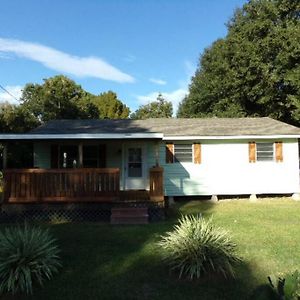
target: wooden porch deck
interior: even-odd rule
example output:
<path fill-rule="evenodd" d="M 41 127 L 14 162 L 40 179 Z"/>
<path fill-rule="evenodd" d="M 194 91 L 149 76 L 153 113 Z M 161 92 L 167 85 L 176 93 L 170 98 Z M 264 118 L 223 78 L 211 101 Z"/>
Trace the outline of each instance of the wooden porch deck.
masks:
<path fill-rule="evenodd" d="M 3 203 L 10 203 L 73 203 L 104 202 L 160 202 L 164 200 L 163 183 L 163 168 L 156 167 L 149 170 L 150 187 L 150 191 L 138 190 L 120 191 L 120 170 L 117 168 L 98 168 L 58 169 L 8 169 L 4 170 L 4 194 Z"/>

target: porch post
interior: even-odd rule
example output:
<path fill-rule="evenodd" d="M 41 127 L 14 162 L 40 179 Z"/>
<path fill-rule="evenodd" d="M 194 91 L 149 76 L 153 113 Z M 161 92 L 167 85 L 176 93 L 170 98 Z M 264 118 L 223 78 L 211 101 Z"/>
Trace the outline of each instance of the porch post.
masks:
<path fill-rule="evenodd" d="M 3 169 L 6 169 L 7 167 L 7 145 L 5 142 L 3 145 Z"/>
<path fill-rule="evenodd" d="M 78 146 L 79 162 L 79 167 L 82 168 L 83 166 L 83 145 L 81 141 Z"/>
<path fill-rule="evenodd" d="M 123 140 L 122 143 L 122 169 L 120 173 L 122 184 L 122 189 L 125 190 L 126 188 L 125 179 L 126 181 L 126 167 L 125 163 L 126 165 L 125 158 L 126 157 L 125 150 L 125 146 Z"/>

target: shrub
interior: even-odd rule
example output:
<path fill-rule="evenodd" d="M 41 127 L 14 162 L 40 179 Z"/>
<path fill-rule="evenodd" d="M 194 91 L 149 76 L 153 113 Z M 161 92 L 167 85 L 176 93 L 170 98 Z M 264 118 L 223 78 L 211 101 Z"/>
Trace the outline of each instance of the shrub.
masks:
<path fill-rule="evenodd" d="M 32 227 L 26 224 L 23 226 L 17 226 L 4 229 L 0 234 L 0 293 L 22 293 L 31 294 L 33 284 L 37 283 L 42 285 L 45 280 L 51 278 L 61 265 L 58 254 L 59 250 L 56 244 L 56 240 L 50 235 L 48 231 L 38 227 Z"/>
<path fill-rule="evenodd" d="M 294 272 L 286 274 L 282 276 L 278 276 L 274 275 L 268 276 L 269 283 L 277 296 L 278 299 L 295 300 L 300 299 L 300 272 L 298 271 L 294 271 Z"/>
<path fill-rule="evenodd" d="M 234 263 L 241 261 L 236 252 L 236 245 L 232 242 L 228 232 L 213 225 L 212 219 L 206 220 L 198 216 L 196 217 L 192 216 L 181 216 L 179 224 L 174 226 L 174 230 L 166 233 L 158 244 L 163 250 L 162 254 L 164 259 L 168 262 L 172 270 L 179 270 L 179 278 L 186 276 L 191 279 L 198 278 L 203 275 L 212 272 L 221 273 L 225 278 L 229 275 L 234 276 Z"/>

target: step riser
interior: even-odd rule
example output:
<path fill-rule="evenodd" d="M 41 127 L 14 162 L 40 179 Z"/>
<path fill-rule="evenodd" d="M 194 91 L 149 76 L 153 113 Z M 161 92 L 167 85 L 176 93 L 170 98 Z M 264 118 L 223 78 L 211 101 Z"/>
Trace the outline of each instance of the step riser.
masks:
<path fill-rule="evenodd" d="M 148 224 L 148 218 L 111 218 L 111 224 Z"/>
<path fill-rule="evenodd" d="M 148 224 L 148 219 L 149 217 L 147 208 L 113 208 L 111 211 L 111 224 Z"/>

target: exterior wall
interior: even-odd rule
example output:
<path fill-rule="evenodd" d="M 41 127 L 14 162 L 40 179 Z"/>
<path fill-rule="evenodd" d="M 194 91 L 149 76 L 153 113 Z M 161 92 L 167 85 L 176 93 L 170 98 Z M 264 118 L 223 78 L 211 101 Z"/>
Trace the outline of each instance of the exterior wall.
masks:
<path fill-rule="evenodd" d="M 283 142 L 283 162 L 268 161 L 252 163 L 249 163 L 248 140 L 235 141 L 219 140 L 193 141 L 201 143 L 201 164 L 185 163 L 181 163 L 165 164 L 165 143 L 162 143 L 160 149 L 160 158 L 161 164 L 164 168 L 164 177 L 165 195 L 170 196 L 207 195 L 215 195 L 264 194 L 279 194 L 299 192 L 299 174 L 298 143 L 297 139 L 286 139 L 281 141 Z M 177 143 L 193 143 L 190 141 L 181 141 Z M 258 141 L 275 142 L 275 140 L 260 140 Z"/>
<path fill-rule="evenodd" d="M 196 142 L 201 143 L 201 164 L 187 163 L 180 163 L 166 164 L 165 159 L 166 155 L 165 148 L 165 142 L 160 142 L 157 148 L 157 142 L 153 141 L 143 141 L 146 150 L 145 159 L 146 177 L 146 182 L 149 183 L 149 168 L 156 165 L 156 148 L 159 149 L 158 153 L 160 165 L 164 168 L 164 184 L 166 196 L 216 195 L 261 194 L 280 194 L 300 192 L 299 187 L 299 172 L 298 143 L 297 139 L 283 139 L 283 162 L 263 162 L 249 163 L 248 140 L 210 140 L 188 141 L 172 142 L 179 143 L 191 143 Z M 120 187 L 124 188 L 124 167 L 125 155 L 124 147 L 127 141 L 106 141 L 106 153 L 107 167 L 120 169 Z M 43 168 L 50 168 L 50 144 L 46 142 L 36 142 L 34 145 L 34 167 Z M 269 142 L 274 142 L 278 140 L 263 140 Z M 149 189 L 149 184 L 145 187 Z"/>
<path fill-rule="evenodd" d="M 124 146 L 129 143 L 125 141 L 105 141 L 100 144 L 106 143 L 106 166 L 109 168 L 120 168 L 120 186 L 123 190 L 125 180 L 124 175 L 125 171 L 124 170 L 125 166 L 124 163 L 125 159 Z M 45 142 L 35 142 L 34 145 L 34 167 L 39 168 L 43 168 L 47 169 L 51 167 L 51 143 Z M 145 158 L 146 188 L 149 189 L 149 167 L 155 165 L 155 142 L 151 141 L 144 141 L 139 143 L 145 145 Z M 69 144 L 75 144 L 75 142 L 69 142 Z M 134 142 L 130 142 L 129 144 L 134 144 Z"/>
<path fill-rule="evenodd" d="M 118 141 L 111 141 L 113 142 L 108 141 L 110 142 L 105 142 L 106 146 L 106 166 L 109 168 L 119 168 L 120 170 L 120 184 L 121 190 L 123 186 L 124 174 L 122 171 L 122 142 Z"/>

